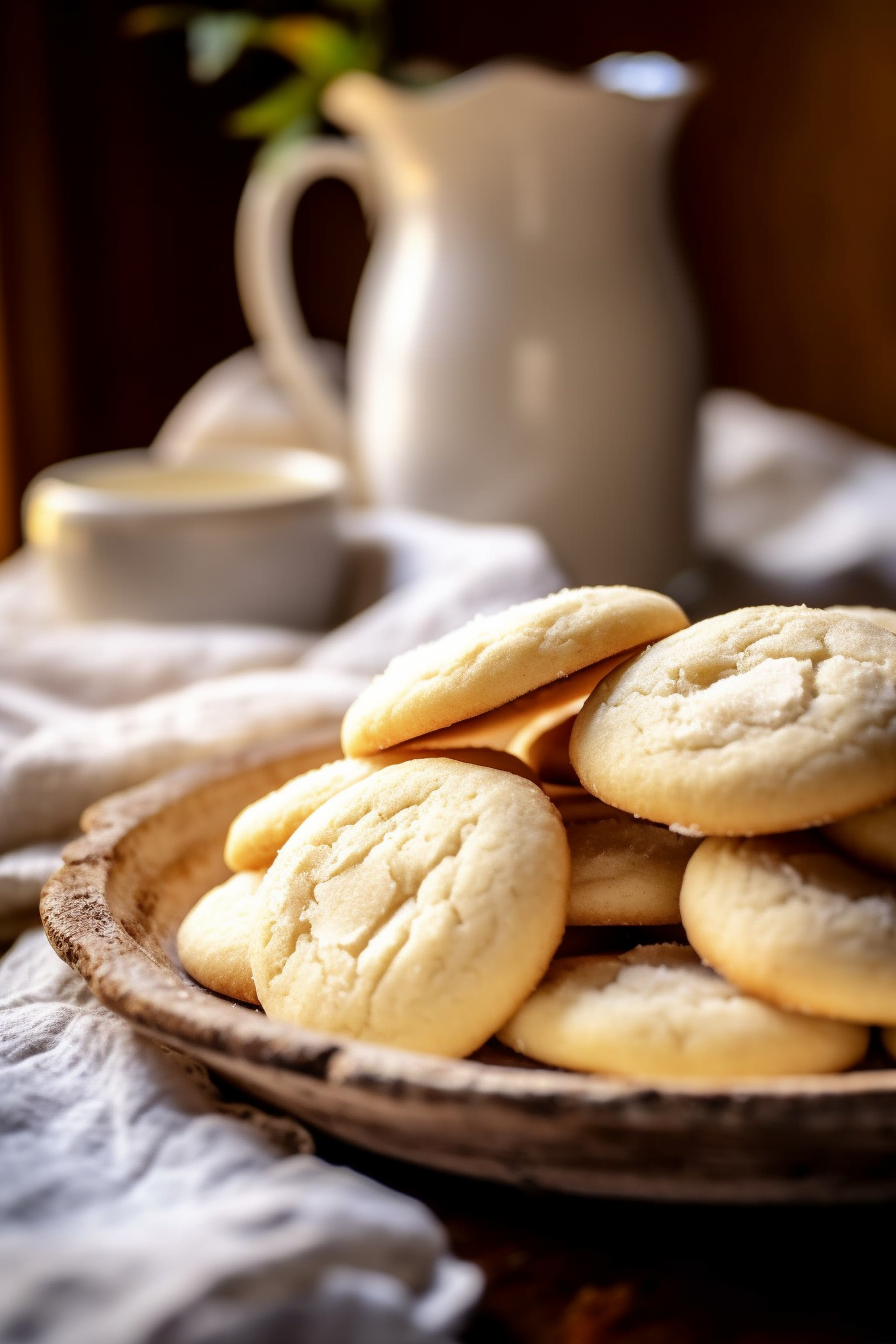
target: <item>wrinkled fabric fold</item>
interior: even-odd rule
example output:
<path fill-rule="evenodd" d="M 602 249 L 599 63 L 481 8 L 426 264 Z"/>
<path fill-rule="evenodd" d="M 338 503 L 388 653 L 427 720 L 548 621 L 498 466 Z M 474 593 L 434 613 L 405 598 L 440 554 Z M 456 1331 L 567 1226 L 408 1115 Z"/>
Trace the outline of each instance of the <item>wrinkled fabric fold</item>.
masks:
<path fill-rule="evenodd" d="M 136 1035 L 126 1023 L 94 1001 L 81 979 L 58 960 L 39 930 L 24 935 L 0 964 L 0 1184 L 0 1339 L 55 1344 L 222 1344 L 256 1344 L 299 1339 L 305 1344 L 434 1344 L 449 1340 L 481 1290 L 479 1271 L 450 1257 L 444 1232 L 424 1206 L 309 1155 L 310 1139 L 299 1123 L 221 1102 L 203 1067 Z"/>
<path fill-rule="evenodd" d="M 36 931 L 22 936 L 0 964 L 0 1339 L 45 1344 L 431 1344 L 450 1342 L 481 1289 L 481 1273 L 451 1257 L 443 1228 L 422 1205 L 316 1159 L 301 1125 L 223 1103 L 202 1067 L 143 1038 L 97 1002 Z M 175 767 L 227 756 L 245 747 L 288 741 L 293 750 L 330 730 L 335 741 L 343 712 L 367 681 L 396 654 L 482 613 L 556 590 L 564 580 L 541 539 L 525 529 L 478 527 L 412 514 L 372 512 L 349 515 L 344 523 L 353 574 L 340 627 L 322 636 L 263 628 L 64 623 L 56 617 L 35 557 L 22 552 L 0 567 L 0 938 L 36 916 L 39 891 L 84 808 L 98 798 Z"/>
<path fill-rule="evenodd" d="M 343 713 L 366 682 L 396 654 L 465 622 L 470 616 L 548 593 L 565 582 L 541 538 L 525 528 L 476 526 L 399 511 L 357 511 L 343 521 L 352 578 L 345 595 L 343 624 L 321 636 L 262 627 L 162 626 L 124 622 L 74 624 L 57 619 L 37 557 L 24 552 L 0 566 L 0 932 L 35 914 L 40 887 L 54 866 L 47 867 L 47 845 L 57 855 L 90 802 L 173 768 L 226 756 L 247 746 L 288 738 L 300 745 L 301 734 L 331 727 L 335 739 Z M 43 865 L 35 866 L 36 847 L 42 847 Z"/>

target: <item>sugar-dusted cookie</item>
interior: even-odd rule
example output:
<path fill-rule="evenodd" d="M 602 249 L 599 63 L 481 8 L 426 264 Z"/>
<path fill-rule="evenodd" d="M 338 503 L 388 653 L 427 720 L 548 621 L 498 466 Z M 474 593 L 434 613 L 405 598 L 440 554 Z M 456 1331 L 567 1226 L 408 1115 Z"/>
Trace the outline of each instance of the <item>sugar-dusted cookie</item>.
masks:
<path fill-rule="evenodd" d="M 696 834 L 743 835 L 783 832 L 832 821 L 896 797 L 896 636 L 865 621 L 802 607 L 747 608 L 703 621 L 656 644 L 610 675 L 590 696 L 573 729 L 569 754 L 581 782 L 599 797 L 631 813 Z"/>
<path fill-rule="evenodd" d="M 260 871 L 244 871 L 236 874 L 204 895 L 188 913 L 178 929 L 176 942 L 178 954 L 185 969 L 199 983 L 220 994 L 254 1004 L 258 1002 L 249 961 L 249 947 L 252 924 L 259 907 L 258 892 L 264 873 Z"/>
<path fill-rule="evenodd" d="M 568 925 L 667 925 L 679 923 L 679 894 L 686 865 L 699 841 L 673 833 L 664 827 L 607 809 L 605 814 L 565 822 L 571 855 L 571 882 L 567 921 Z"/>
<path fill-rule="evenodd" d="M 825 833 L 836 846 L 861 862 L 896 875 L 896 800 L 881 807 L 846 818 L 825 828 Z"/>
<path fill-rule="evenodd" d="M 346 756 L 364 756 L 481 716 L 534 691 L 687 625 L 687 618 L 672 600 L 648 590 L 620 586 L 570 589 L 476 619 L 436 641 L 418 647 L 394 659 L 351 706 L 343 721 L 342 744 Z M 506 745 L 507 736 L 501 741 L 487 740 L 494 745 Z"/>
<path fill-rule="evenodd" d="M 324 1031 L 449 1056 L 463 1056 L 479 1047 L 519 1006 L 543 974 L 563 935 L 569 886 L 569 853 L 561 818 L 536 783 L 509 773 L 439 758 L 391 765 L 324 803 L 287 842 L 268 872 L 261 887 L 262 910 L 254 928 L 251 963 L 259 998 L 269 1016 Z"/>
<path fill-rule="evenodd" d="M 861 1023 L 896 1024 L 896 884 L 847 860 L 815 833 L 798 834 L 741 840 L 712 838 L 699 845 L 686 870 L 680 898 L 681 915 L 689 940 L 703 959 L 745 991 L 789 1009 Z"/>
<path fill-rule="evenodd" d="M 831 1072 L 845 1069 L 859 1060 L 867 1049 L 868 1030 L 857 1025 L 816 1019 L 784 1011 L 743 994 L 709 968 L 687 947 L 662 943 L 614 956 L 573 957 L 554 961 L 542 984 L 498 1034 L 501 1041 L 520 1053 L 562 1068 L 639 1077 L 706 1079 Z"/>
<path fill-rule="evenodd" d="M 303 821 L 328 799 L 386 766 L 416 755 L 426 757 L 442 754 L 470 763 L 509 771 L 534 780 L 534 772 L 518 758 L 502 751 L 472 747 L 464 749 L 420 749 L 416 753 L 395 751 L 381 754 L 375 758 L 345 759 L 334 761 L 304 773 L 249 805 L 234 819 L 227 836 L 224 853 L 226 864 L 235 871 L 266 869 L 273 861 L 281 847 Z"/>
<path fill-rule="evenodd" d="M 896 611 L 886 608 L 860 606 L 832 606 L 826 610 L 843 615 L 866 620 L 896 634 Z"/>

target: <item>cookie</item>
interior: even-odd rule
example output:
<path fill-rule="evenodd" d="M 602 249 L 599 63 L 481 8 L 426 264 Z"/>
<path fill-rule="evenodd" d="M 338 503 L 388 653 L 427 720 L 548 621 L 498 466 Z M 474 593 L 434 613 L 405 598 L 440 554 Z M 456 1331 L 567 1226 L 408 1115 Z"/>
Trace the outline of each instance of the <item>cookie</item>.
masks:
<path fill-rule="evenodd" d="M 404 753 L 383 753 L 377 758 L 336 760 L 298 776 L 276 790 L 250 804 L 232 822 L 225 844 L 224 859 L 233 871 L 267 869 L 282 846 L 304 820 L 331 797 L 388 765 L 408 758 Z M 483 748 L 450 751 L 453 758 L 534 778 L 533 772 L 519 759 L 507 753 Z M 419 756 L 434 755 L 433 751 L 420 750 Z"/>
<path fill-rule="evenodd" d="M 890 609 L 865 606 L 832 606 L 826 610 L 843 615 L 866 620 L 896 634 L 896 611 Z"/>
<path fill-rule="evenodd" d="M 258 892 L 264 873 L 259 870 L 236 873 L 222 884 L 208 891 L 188 913 L 178 929 L 176 941 L 178 954 L 185 970 L 203 986 L 225 996 L 258 1005 L 258 1001 L 249 961 L 249 947 L 252 924 L 259 906 Z"/>
<path fill-rule="evenodd" d="M 868 1043 L 868 1028 L 786 1012 L 743 994 L 701 962 L 691 948 L 661 943 L 618 955 L 555 960 L 541 985 L 498 1034 L 501 1041 L 520 1053 L 561 1068 L 645 1078 L 708 1079 L 832 1072 L 849 1067 L 863 1057 Z"/>
<path fill-rule="evenodd" d="M 579 782 L 569 757 L 569 743 L 576 716 L 584 704 L 584 699 L 578 699 L 571 705 L 562 705 L 533 716 L 514 736 L 508 744 L 507 750 L 526 763 L 542 782 L 575 785 Z"/>
<path fill-rule="evenodd" d="M 343 722 L 342 743 L 345 756 L 365 756 L 482 716 L 534 691 L 687 625 L 687 619 L 676 603 L 659 594 L 640 589 L 618 586 L 571 589 L 521 604 L 494 615 L 479 617 L 436 641 L 418 647 L 395 658 L 350 707 Z M 484 741 L 480 736 L 463 740 Z"/>
<path fill-rule="evenodd" d="M 836 820 L 896 797 L 896 636 L 865 621 L 804 607 L 767 606 L 744 609 L 703 621 L 654 645 L 610 675 L 590 696 L 573 727 L 570 756 L 581 782 L 593 793 L 627 812 L 695 834 L 744 835 L 784 832 Z"/>
<path fill-rule="evenodd" d="M 861 862 L 889 873 L 896 874 L 896 800 L 882 807 L 846 818 L 825 828 L 825 834 L 837 847 Z"/>
<path fill-rule="evenodd" d="M 259 999 L 270 1017 L 323 1031 L 446 1056 L 462 1056 L 480 1047 L 519 1006 L 543 974 L 563 935 L 569 886 L 569 853 L 561 818 L 537 784 L 506 772 L 439 758 L 392 765 L 334 797 L 309 817 L 283 848 L 261 884 L 261 911 L 253 934 L 251 964 Z"/>
<path fill-rule="evenodd" d="M 331 762 L 291 779 L 284 785 L 250 804 L 237 815 L 229 829 L 224 848 L 224 861 L 234 872 L 268 868 L 284 843 L 303 821 L 330 798 L 375 773 L 381 766 L 375 761 L 342 759 Z"/>
<path fill-rule="evenodd" d="M 479 745 L 508 751 L 523 728 L 536 718 L 556 719 L 575 716 L 593 689 L 602 679 L 628 659 L 633 651 L 627 652 L 601 661 L 518 697 L 494 709 L 409 740 L 400 747 L 410 750 L 421 747 L 431 749 L 464 747 Z"/>
<path fill-rule="evenodd" d="M 741 840 L 714 838 L 701 843 L 687 866 L 680 896 L 681 917 L 689 940 L 705 961 L 742 989 L 788 1009 L 861 1023 L 896 1025 L 896 884 L 847 860 L 816 834 L 798 833 L 794 835 Z"/>
<path fill-rule="evenodd" d="M 566 827 L 571 855 L 571 882 L 567 921 L 568 925 L 667 925 L 679 923 L 679 894 L 685 868 L 699 841 L 678 835 L 663 827 L 612 811 L 609 815 L 568 821 Z"/>

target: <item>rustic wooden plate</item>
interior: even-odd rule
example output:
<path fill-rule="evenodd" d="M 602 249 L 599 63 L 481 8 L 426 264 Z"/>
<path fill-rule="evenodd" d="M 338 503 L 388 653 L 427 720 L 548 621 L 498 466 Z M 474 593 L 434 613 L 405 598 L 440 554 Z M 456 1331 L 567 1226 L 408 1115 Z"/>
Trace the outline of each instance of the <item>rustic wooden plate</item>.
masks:
<path fill-rule="evenodd" d="M 230 819 L 248 802 L 299 772 L 339 755 L 331 735 L 304 750 L 242 756 L 222 766 L 182 770 L 96 804 L 84 818 L 87 833 L 66 851 L 66 865 L 45 889 L 41 911 L 49 939 L 60 956 L 84 975 L 97 997 L 146 1033 L 195 1056 L 248 1091 L 354 1144 L 427 1165 L 506 1182 L 603 1196 L 712 1201 L 870 1200 L 896 1197 L 896 1069 L 864 1070 L 845 1075 L 705 1086 L 647 1085 L 527 1066 L 495 1044 L 471 1060 L 454 1061 L 331 1037 L 269 1021 L 260 1011 L 225 1000 L 196 986 L 179 965 L 174 947 L 175 929 L 196 898 L 226 874 L 220 852 Z"/>

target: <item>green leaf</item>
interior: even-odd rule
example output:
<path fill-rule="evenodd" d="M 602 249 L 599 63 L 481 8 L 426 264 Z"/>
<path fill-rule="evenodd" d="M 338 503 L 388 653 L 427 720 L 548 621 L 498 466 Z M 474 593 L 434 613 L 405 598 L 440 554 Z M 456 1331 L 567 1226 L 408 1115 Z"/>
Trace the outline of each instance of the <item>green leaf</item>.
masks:
<path fill-rule="evenodd" d="M 285 16 L 268 22 L 255 42 L 278 52 L 315 80 L 324 82 L 349 69 L 358 68 L 366 56 L 365 41 L 343 25 L 332 20 L 316 16 Z"/>
<path fill-rule="evenodd" d="M 230 114 L 225 123 L 228 132 L 238 137 L 267 139 L 280 135 L 295 123 L 307 121 L 313 126 L 316 119 L 316 106 L 320 87 L 304 75 L 296 75 L 291 77 L 257 99 Z"/>
<path fill-rule="evenodd" d="M 125 15 L 121 22 L 121 30 L 127 37 L 140 37 L 160 32 L 183 28 L 201 12 L 194 6 L 168 5 L 148 5 L 137 8 Z"/>
<path fill-rule="evenodd" d="M 190 76 L 197 82 L 208 83 L 215 81 L 232 68 L 256 35 L 264 26 L 263 22 L 253 15 L 240 13 L 218 13 L 202 12 L 187 23 L 187 45 Z"/>

